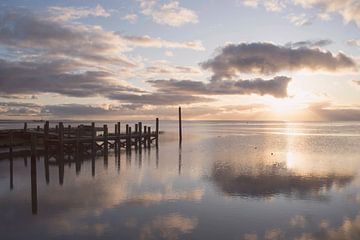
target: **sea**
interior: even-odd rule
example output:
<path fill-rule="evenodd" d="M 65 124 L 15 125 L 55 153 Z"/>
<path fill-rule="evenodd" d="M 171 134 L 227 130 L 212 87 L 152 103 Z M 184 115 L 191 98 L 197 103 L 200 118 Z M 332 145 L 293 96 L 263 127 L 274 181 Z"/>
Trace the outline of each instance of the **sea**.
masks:
<path fill-rule="evenodd" d="M 106 158 L 100 154 L 94 159 L 83 159 L 60 166 L 54 161 L 46 172 L 44 157 L 40 156 L 34 161 L 24 157 L 0 160 L 0 239 L 87 239 L 141 239 L 206 239 L 274 240 L 278 239 L 311 240 L 323 239 L 340 240 L 360 239 L 360 122 L 296 122 L 228 121 L 183 121 L 181 143 L 179 139 L 178 121 L 160 121 L 160 146 L 129 153 L 122 151 L 118 155 L 111 150 Z M 23 123 L 18 121 L 0 121 L 0 129 L 23 128 Z M 96 126 L 109 125 L 109 131 L 113 131 L 115 122 L 97 122 Z M 29 122 L 27 127 L 35 127 L 43 122 Z M 154 129 L 155 121 L 143 121 Z M 76 125 L 81 122 L 64 122 L 65 126 Z M 123 121 L 121 125 L 124 132 L 126 123 L 135 123 Z"/>

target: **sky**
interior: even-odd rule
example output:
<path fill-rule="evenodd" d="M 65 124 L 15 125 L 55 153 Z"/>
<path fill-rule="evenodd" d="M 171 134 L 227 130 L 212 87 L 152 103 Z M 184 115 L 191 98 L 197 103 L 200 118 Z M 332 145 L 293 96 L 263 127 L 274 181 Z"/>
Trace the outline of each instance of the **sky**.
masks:
<path fill-rule="evenodd" d="M 360 0 L 229 0 L 110 0 L 100 1 L 84 0 L 52 1 L 2 0 L 0 6 L 0 119 L 68 119 L 87 120 L 152 119 L 156 117 L 163 119 L 177 119 L 177 107 L 182 106 L 184 119 L 193 120 L 272 120 L 295 121 L 360 121 Z"/>

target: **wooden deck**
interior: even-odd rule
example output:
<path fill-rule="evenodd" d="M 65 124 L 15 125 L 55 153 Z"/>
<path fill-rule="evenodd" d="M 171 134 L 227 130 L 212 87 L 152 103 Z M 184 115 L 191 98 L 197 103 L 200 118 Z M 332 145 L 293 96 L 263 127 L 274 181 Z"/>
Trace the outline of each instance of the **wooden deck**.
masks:
<path fill-rule="evenodd" d="M 10 156 L 18 156 L 26 153 L 34 155 L 40 152 L 44 152 L 51 157 L 60 158 L 76 158 L 79 154 L 86 155 L 96 155 L 99 151 L 106 154 L 109 149 L 114 149 L 117 151 L 125 150 L 130 153 L 132 149 L 140 151 L 143 148 L 149 148 L 153 145 L 158 146 L 159 132 L 159 119 L 157 118 L 155 122 L 155 131 L 152 131 L 151 127 L 145 126 L 140 122 L 134 124 L 134 128 L 127 124 L 125 126 L 125 132 L 121 132 L 121 122 L 116 122 L 113 134 L 109 132 L 106 124 L 101 127 L 96 126 L 94 122 L 89 125 L 78 125 L 77 127 L 69 126 L 65 127 L 61 121 L 54 127 L 50 129 L 48 120 L 42 127 L 28 129 L 26 122 L 23 129 L 14 129 L 0 130 L 0 159 L 9 159 Z"/>

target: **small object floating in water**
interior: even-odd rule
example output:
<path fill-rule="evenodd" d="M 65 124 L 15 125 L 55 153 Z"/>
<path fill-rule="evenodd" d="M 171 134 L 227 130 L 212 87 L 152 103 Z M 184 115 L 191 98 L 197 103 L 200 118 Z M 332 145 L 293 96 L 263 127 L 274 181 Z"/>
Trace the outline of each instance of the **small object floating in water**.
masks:
<path fill-rule="evenodd" d="M 254 148 L 255 149 L 257 149 L 256 145 Z"/>
<path fill-rule="evenodd" d="M 271 155 L 274 155 L 274 153 L 271 153 Z"/>

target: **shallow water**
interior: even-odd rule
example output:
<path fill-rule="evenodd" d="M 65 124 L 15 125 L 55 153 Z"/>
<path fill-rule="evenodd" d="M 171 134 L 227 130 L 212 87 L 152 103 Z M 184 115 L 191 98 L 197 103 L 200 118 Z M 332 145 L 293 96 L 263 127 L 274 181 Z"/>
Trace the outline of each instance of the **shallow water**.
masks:
<path fill-rule="evenodd" d="M 184 137 L 181 147 L 177 140 L 177 123 L 169 121 L 161 123 L 160 129 L 166 132 L 160 138 L 160 147 L 143 150 L 141 155 L 133 151 L 131 155 L 121 154 L 119 159 L 111 152 L 107 160 L 100 156 L 94 161 L 84 161 L 81 166 L 65 165 L 63 177 L 58 165 L 51 165 L 48 184 L 45 175 L 44 160 L 41 156 L 37 161 L 14 159 L 12 166 L 13 174 L 12 187 L 10 180 L 10 161 L 0 161 L 0 225 L 1 239 L 221 239 L 360 239 L 360 122 L 308 123 L 211 121 L 207 122 L 184 122 Z M 11 126 L 21 127 L 21 123 L 2 123 L 0 128 Z M 36 189 L 36 199 L 33 193 Z"/>

